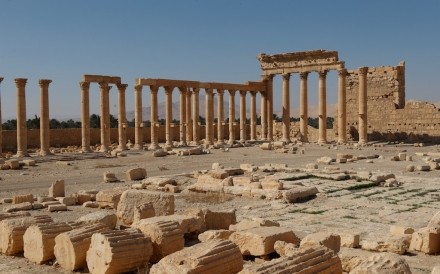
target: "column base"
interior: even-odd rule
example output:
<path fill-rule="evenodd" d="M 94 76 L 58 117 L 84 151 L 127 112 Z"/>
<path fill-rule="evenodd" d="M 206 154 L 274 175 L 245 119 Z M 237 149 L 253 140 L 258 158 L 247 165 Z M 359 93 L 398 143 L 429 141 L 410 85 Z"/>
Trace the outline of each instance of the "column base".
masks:
<path fill-rule="evenodd" d="M 291 143 L 291 140 L 288 138 L 286 138 L 282 140 L 285 144 L 287 144 Z"/>
<path fill-rule="evenodd" d="M 17 153 L 13 156 L 17 158 L 20 157 L 29 157 L 29 154 L 27 152 L 21 151 L 17 151 Z"/>
<path fill-rule="evenodd" d="M 118 148 L 118 150 L 123 151 L 129 150 L 128 149 L 126 145 L 119 145 Z"/>
<path fill-rule="evenodd" d="M 38 154 L 41 156 L 45 156 L 52 155 L 54 154 L 49 151 L 43 151 Z"/>
<path fill-rule="evenodd" d="M 325 140 L 318 140 L 318 144 L 327 144 L 327 141 Z"/>
<path fill-rule="evenodd" d="M 109 150 L 109 148 L 107 146 L 103 145 L 101 145 L 100 152 L 108 152 Z"/>
<path fill-rule="evenodd" d="M 359 140 L 358 144 L 361 145 L 366 145 L 367 142 L 364 140 Z"/>
<path fill-rule="evenodd" d="M 338 142 L 336 143 L 341 144 L 345 144 L 348 142 L 345 140 L 338 140 Z"/>
<path fill-rule="evenodd" d="M 187 146 L 187 145 L 186 141 L 180 141 L 179 144 L 179 146 Z"/>
<path fill-rule="evenodd" d="M 92 151 L 90 147 L 82 147 L 81 151 L 84 153 L 91 153 Z"/>
<path fill-rule="evenodd" d="M 226 142 L 230 145 L 233 145 L 235 142 L 235 140 L 230 140 L 232 139 L 228 140 L 228 142 Z"/>
<path fill-rule="evenodd" d="M 135 144 L 133 147 L 133 149 L 138 150 L 143 150 L 143 145 L 139 144 Z"/>
<path fill-rule="evenodd" d="M 162 148 L 156 143 L 151 143 L 149 147 L 149 150 L 156 150 Z"/>

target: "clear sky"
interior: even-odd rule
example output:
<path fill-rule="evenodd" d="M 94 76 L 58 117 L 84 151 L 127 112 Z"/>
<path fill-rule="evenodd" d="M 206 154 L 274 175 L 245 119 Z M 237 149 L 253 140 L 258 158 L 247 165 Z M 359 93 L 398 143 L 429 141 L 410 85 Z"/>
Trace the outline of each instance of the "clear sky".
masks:
<path fill-rule="evenodd" d="M 349 69 L 366 66 L 397 65 L 400 60 L 406 60 L 406 85 L 407 99 L 440 101 L 440 89 L 438 85 L 440 57 L 440 0 L 415 1 L 411 0 L 371 0 L 367 1 L 345 0 L 332 1 L 326 0 L 303 1 L 285 0 L 216 0 L 159 1 L 139 0 L 116 1 L 112 0 L 0 0 L 0 76 L 6 78 L 1 85 L 2 118 L 16 117 L 16 94 L 14 78 L 21 77 L 29 79 L 26 90 L 28 118 L 39 114 L 39 92 L 38 79 L 46 78 L 54 80 L 49 89 L 51 117 L 80 117 L 81 101 L 79 83 L 83 74 L 121 75 L 123 82 L 130 84 L 127 90 L 127 110 L 134 109 L 133 86 L 135 77 L 164 78 L 238 83 L 260 79 L 260 67 L 255 55 L 263 52 L 269 54 L 317 49 L 337 50 Z M 337 103 L 337 73 L 333 72 L 328 75 L 328 103 Z M 310 104 L 317 104 L 317 75 L 309 77 L 309 90 Z M 299 82 L 298 75 L 291 78 L 291 106 L 297 106 Z M 91 85 L 91 113 L 99 113 L 98 85 Z M 275 83 L 275 109 L 280 108 L 281 78 L 277 77 Z M 111 94 L 111 112 L 116 113 L 117 93 L 114 87 Z M 144 106 L 149 106 L 149 93 L 144 92 Z M 174 102 L 179 99 L 175 91 Z"/>

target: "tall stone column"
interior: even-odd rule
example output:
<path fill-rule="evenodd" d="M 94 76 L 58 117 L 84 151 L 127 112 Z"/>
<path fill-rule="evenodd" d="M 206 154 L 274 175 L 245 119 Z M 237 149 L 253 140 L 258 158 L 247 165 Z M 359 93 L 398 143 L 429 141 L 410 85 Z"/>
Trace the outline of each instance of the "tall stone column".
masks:
<path fill-rule="evenodd" d="M 49 103 L 48 92 L 49 84 L 53 81 L 46 79 L 39 80 L 40 90 L 40 155 L 45 156 L 51 154 L 50 149 L 49 151 L 50 143 L 49 119 Z"/>
<path fill-rule="evenodd" d="M 0 153 L 2 153 L 2 144 L 3 146 L 2 141 L 2 116 L 1 109 L 2 111 L 1 102 L 1 87 L 0 90 Z M 0 77 L 0 85 L 1 83 L 2 82 L 4 78 L 2 77 Z M 0 157 L 1 159 L 1 154 Z"/>
<path fill-rule="evenodd" d="M 187 88 L 183 87 L 179 87 L 180 97 L 180 116 L 179 135 L 179 141 L 180 141 L 179 145 L 183 146 L 187 146 L 186 139 L 186 98 Z"/>
<path fill-rule="evenodd" d="M 126 142 L 126 130 L 127 126 L 126 115 L 126 111 L 125 92 L 128 85 L 126 84 L 117 84 L 118 92 L 118 143 L 119 141 L 118 149 L 122 151 L 123 150 L 127 150 Z"/>
<path fill-rule="evenodd" d="M 251 96 L 250 115 L 250 140 L 252 141 L 256 141 L 256 125 L 257 121 L 256 112 L 256 96 L 257 92 L 256 91 L 252 91 L 250 92 Z"/>
<path fill-rule="evenodd" d="M 81 124 L 82 146 L 82 152 L 91 152 L 90 143 L 90 119 L 89 96 L 89 91 L 90 83 L 88 82 L 80 82 L 81 92 Z"/>
<path fill-rule="evenodd" d="M 228 144 L 233 144 L 235 140 L 235 131 L 234 127 L 235 119 L 235 90 L 228 90 L 229 94 L 229 137 Z"/>
<path fill-rule="evenodd" d="M 347 141 L 346 130 L 346 78 L 347 72 L 345 68 L 338 70 L 338 143 L 346 143 Z"/>
<path fill-rule="evenodd" d="M 358 69 L 359 77 L 359 120 L 358 124 L 359 126 L 358 130 L 359 134 L 359 144 L 366 144 L 367 142 L 367 86 L 367 79 L 368 67 L 362 67 Z"/>
<path fill-rule="evenodd" d="M 151 150 L 155 150 L 159 148 L 158 139 L 158 90 L 158 86 L 150 86 L 151 94 L 150 118 L 151 122 L 151 128 L 150 126 L 151 134 L 151 143 L 149 149 Z"/>
<path fill-rule="evenodd" d="M 213 104 L 213 90 L 209 88 L 205 88 L 205 119 L 206 123 L 205 128 L 205 144 L 212 145 L 213 143 L 213 118 L 211 110 L 212 110 Z"/>
<path fill-rule="evenodd" d="M 199 143 L 199 88 L 194 88 L 192 93 L 192 97 L 193 105 L 192 103 L 193 110 L 192 115 L 193 113 L 193 144 L 198 145 Z"/>
<path fill-rule="evenodd" d="M 166 121 L 165 128 L 166 146 L 171 147 L 173 146 L 173 135 L 171 130 L 172 116 L 172 94 L 174 87 L 168 86 L 165 87 L 166 103 Z"/>
<path fill-rule="evenodd" d="M 290 73 L 287 73 L 282 75 L 283 79 L 283 98 L 282 102 L 283 106 L 283 118 L 282 116 L 283 124 L 282 130 L 283 134 L 283 141 L 286 143 L 290 143 Z"/>
<path fill-rule="evenodd" d="M 323 144 L 327 143 L 327 130 L 326 97 L 326 79 L 327 71 L 325 70 L 319 72 L 319 81 L 318 85 L 319 93 L 319 100 L 318 104 L 319 112 L 319 131 L 318 142 L 319 144 Z"/>
<path fill-rule="evenodd" d="M 26 108 L 25 87 L 27 82 L 27 78 L 16 78 L 15 80 L 17 91 L 17 148 L 17 152 L 16 157 L 22 157 L 29 156 L 27 149 L 27 129 L 26 112 Z"/>
<path fill-rule="evenodd" d="M 261 140 L 267 140 L 267 99 L 267 95 L 266 91 L 262 91 L 261 93 L 260 91 L 261 97 Z"/>
<path fill-rule="evenodd" d="M 143 86 L 141 85 L 135 85 L 134 87 L 135 113 L 135 139 L 134 148 L 140 150 L 144 149 L 143 148 L 143 127 L 142 106 L 142 90 Z"/>
<path fill-rule="evenodd" d="M 300 125 L 301 141 L 306 142 L 308 142 L 308 85 L 307 80 L 308 82 L 308 76 L 309 72 L 301 72 L 300 75 Z"/>
<path fill-rule="evenodd" d="M 188 87 L 185 97 L 186 97 L 186 143 L 189 144 L 191 143 L 193 134 L 192 122 L 191 109 L 191 91 Z"/>
<path fill-rule="evenodd" d="M 241 90 L 239 91 L 240 95 L 240 142 L 244 143 L 246 140 L 246 95 L 247 91 L 245 90 Z"/>
<path fill-rule="evenodd" d="M 266 81 L 267 89 L 266 87 L 267 94 L 266 98 L 267 106 L 267 136 L 268 140 L 272 141 L 273 139 L 273 81 L 274 75 L 268 75 L 270 76 L 266 76 Z"/>
<path fill-rule="evenodd" d="M 224 94 L 224 90 L 218 89 L 217 90 L 218 97 L 217 106 L 217 134 L 218 144 L 223 145 L 224 143 L 224 133 L 223 129 L 224 115 L 224 100 L 223 96 Z"/>
<path fill-rule="evenodd" d="M 100 150 L 101 152 L 105 152 L 109 151 L 109 143 L 110 125 L 108 121 L 109 121 L 109 92 L 111 87 L 107 84 L 109 83 L 101 82 L 103 83 L 99 83 L 100 89 L 100 99 L 101 103 L 100 114 L 100 122 L 101 142 L 101 146 Z"/>

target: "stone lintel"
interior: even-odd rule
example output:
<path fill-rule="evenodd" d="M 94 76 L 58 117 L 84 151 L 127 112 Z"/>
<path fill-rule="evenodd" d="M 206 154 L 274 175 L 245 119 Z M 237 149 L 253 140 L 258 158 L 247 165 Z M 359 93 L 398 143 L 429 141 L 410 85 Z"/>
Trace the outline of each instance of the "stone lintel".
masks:
<path fill-rule="evenodd" d="M 120 84 L 121 82 L 121 77 L 112 76 L 94 75 L 83 75 L 83 81 L 86 82 L 106 83 L 109 84 Z"/>

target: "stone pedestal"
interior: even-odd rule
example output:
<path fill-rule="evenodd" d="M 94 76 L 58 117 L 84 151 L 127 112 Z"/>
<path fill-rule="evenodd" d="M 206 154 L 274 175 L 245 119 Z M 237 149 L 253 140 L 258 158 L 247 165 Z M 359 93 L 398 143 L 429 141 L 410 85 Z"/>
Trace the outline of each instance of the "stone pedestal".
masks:
<path fill-rule="evenodd" d="M 319 92 L 319 101 L 318 105 L 319 111 L 319 131 L 318 142 L 319 144 L 323 144 L 327 143 L 327 126 L 326 105 L 326 79 L 327 71 L 323 71 L 319 72 L 319 82 L 318 86 Z"/>
<path fill-rule="evenodd" d="M 205 128 L 205 143 L 209 145 L 213 145 L 213 132 L 213 118 L 212 114 L 213 102 L 213 90 L 211 89 L 206 88 L 205 91 L 205 119 L 206 123 Z"/>
<path fill-rule="evenodd" d="M 303 72 L 301 73 L 300 74 L 300 125 L 301 141 L 306 142 L 308 142 L 308 85 L 307 80 L 308 82 L 308 76 L 309 72 Z"/>
<path fill-rule="evenodd" d="M 186 139 L 186 127 L 185 129 L 186 123 L 186 97 L 186 92 L 187 94 L 186 88 L 182 87 L 179 87 L 180 97 L 180 115 L 179 134 L 179 145 L 183 146 L 187 146 Z"/>
<path fill-rule="evenodd" d="M 217 106 L 218 117 L 217 122 L 217 135 L 218 144 L 224 144 L 224 133 L 223 129 L 224 115 L 224 97 L 223 99 L 224 91 L 222 90 L 217 90 L 218 97 Z"/>
<path fill-rule="evenodd" d="M 363 144 L 367 143 L 367 79 L 368 67 L 362 67 L 358 69 L 359 77 L 359 120 L 358 124 L 359 128 L 358 127 L 359 137 L 359 144 Z"/>
<path fill-rule="evenodd" d="M 282 129 L 283 135 L 283 141 L 286 143 L 290 143 L 290 73 L 288 73 L 282 75 L 283 79 L 283 95 L 282 99 L 283 109 L 282 117 L 283 125 Z"/>
<path fill-rule="evenodd" d="M 49 151 L 50 146 L 50 142 L 49 119 L 49 104 L 48 91 L 49 85 L 53 80 L 42 79 L 39 80 L 40 90 L 40 155 L 45 156 L 51 154 L 50 149 Z"/>
<path fill-rule="evenodd" d="M 235 90 L 228 90 L 229 94 L 229 137 L 228 144 L 233 144 L 235 140 L 235 132 L 234 128 L 235 118 Z"/>
<path fill-rule="evenodd" d="M 27 129 L 26 112 L 26 108 L 25 87 L 28 79 L 22 78 L 16 78 L 15 80 L 17 91 L 17 130 L 16 128 L 17 136 L 17 152 L 16 157 L 24 157 L 29 156 L 27 149 Z"/>
<path fill-rule="evenodd" d="M 250 115 L 250 139 L 251 141 L 255 141 L 256 139 L 256 124 L 257 120 L 256 113 L 256 96 L 257 92 L 256 91 L 252 91 L 251 93 L 250 91 L 251 96 Z"/>
<path fill-rule="evenodd" d="M 199 90 L 198 88 L 194 88 L 192 93 L 193 111 L 193 143 L 194 145 L 198 145 L 199 143 Z"/>
<path fill-rule="evenodd" d="M 143 148 L 143 127 L 142 106 L 142 85 L 137 85 L 134 87 L 135 113 L 135 139 L 134 148 L 140 150 L 144 149 Z"/>
<path fill-rule="evenodd" d="M 191 110 L 191 92 L 188 88 L 185 96 L 186 104 L 186 140 L 187 144 L 191 143 L 193 135 L 192 121 Z"/>
<path fill-rule="evenodd" d="M 150 86 L 151 94 L 151 104 L 150 111 L 151 109 L 150 115 L 151 119 L 151 124 L 150 128 L 151 132 L 151 143 L 149 149 L 151 150 L 155 150 L 159 148 L 158 139 L 158 96 L 157 98 L 158 92 L 158 87 L 156 86 Z"/>
<path fill-rule="evenodd" d="M 265 91 L 260 93 L 261 95 L 261 140 L 267 140 L 267 95 Z"/>
<path fill-rule="evenodd" d="M 126 84 L 117 84 L 118 92 L 118 109 L 119 107 L 118 116 L 118 144 L 119 142 L 118 149 L 121 150 L 127 150 L 127 149 L 126 142 L 127 144 L 126 135 L 127 122 L 126 119 L 126 111 L 125 92 L 128 85 Z"/>
<path fill-rule="evenodd" d="M 167 87 L 163 87 L 165 88 L 166 102 L 166 121 L 165 128 L 166 146 L 171 147 L 173 146 L 173 137 L 171 129 L 172 117 L 172 94 L 174 87 L 168 86 Z"/>
<path fill-rule="evenodd" d="M 100 151 L 103 152 L 108 152 L 109 150 L 109 144 L 106 139 L 108 139 L 107 134 L 109 134 L 109 125 L 107 122 L 107 116 L 109 116 L 109 111 L 108 113 L 109 107 L 109 92 L 111 87 L 106 83 L 99 83 L 100 89 L 100 103 L 101 101 L 100 110 L 100 124 L 101 142 L 101 146 Z"/>
<path fill-rule="evenodd" d="M 248 91 L 241 90 L 240 93 L 240 142 L 244 143 L 246 140 L 246 92 Z"/>
<path fill-rule="evenodd" d="M 346 69 L 342 69 L 338 71 L 338 143 L 347 143 L 346 124 L 346 77 L 347 73 Z"/>
<path fill-rule="evenodd" d="M 1 103 L 1 88 L 0 90 L 0 153 L 2 153 L 2 124 L 1 120 L 2 122 Z M 2 82 L 4 78 L 2 77 L 0 77 L 0 85 L 1 83 Z M 0 157 L 1 159 L 1 154 Z"/>
<path fill-rule="evenodd" d="M 80 82 L 81 92 L 81 123 L 82 145 L 82 151 L 88 153 L 86 152 L 91 152 L 90 145 L 90 120 L 89 97 L 89 91 L 90 83 L 88 82 Z"/>

